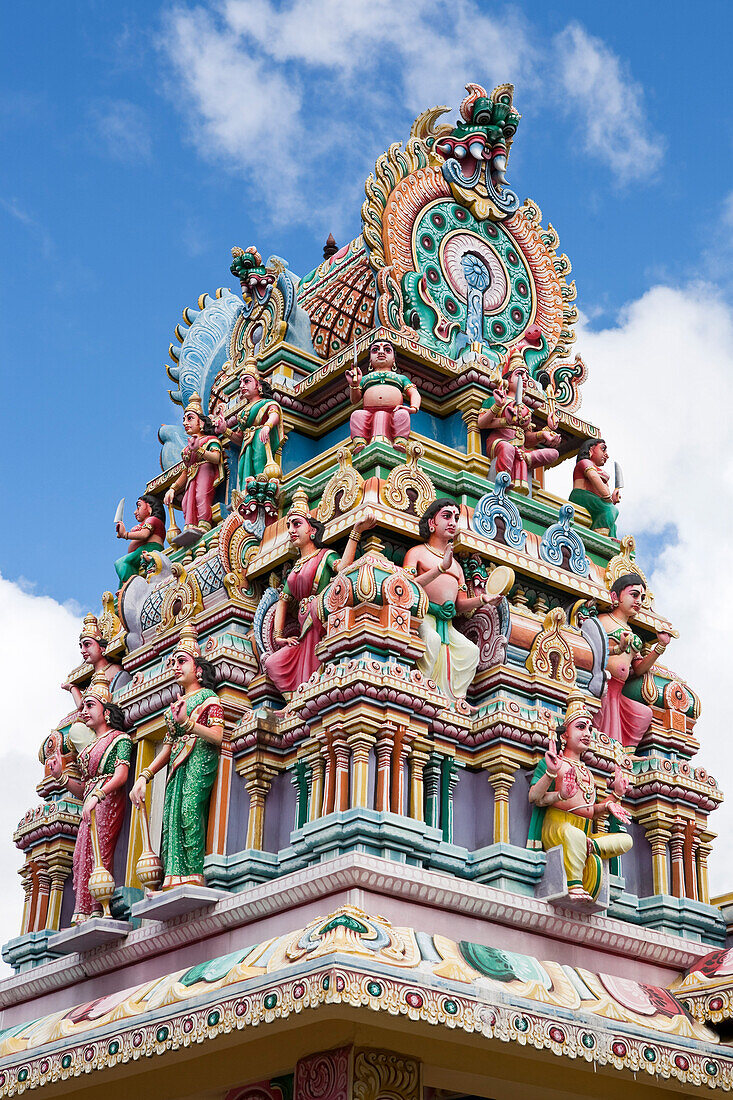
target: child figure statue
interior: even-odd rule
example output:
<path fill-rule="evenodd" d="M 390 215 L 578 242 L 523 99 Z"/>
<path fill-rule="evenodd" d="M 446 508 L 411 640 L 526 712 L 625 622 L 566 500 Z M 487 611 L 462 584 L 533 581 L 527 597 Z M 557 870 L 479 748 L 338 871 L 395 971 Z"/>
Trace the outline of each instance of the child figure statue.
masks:
<path fill-rule="evenodd" d="M 533 806 L 527 847 L 548 850 L 557 846 L 562 847 L 569 899 L 590 903 L 596 900 L 602 886 L 603 862 L 628 852 L 632 846 L 632 838 L 626 831 L 594 832 L 592 822 L 609 814 L 620 822 L 629 823 L 631 816 L 613 797 L 598 800 L 594 776 L 581 757 L 590 748 L 593 720 L 581 693 L 572 693 L 568 699 L 564 723 L 557 730 L 561 743 L 560 753 L 552 745 L 535 769 L 528 797 Z M 612 786 L 618 798 L 626 792 L 627 781 L 625 774 L 617 767 Z"/>

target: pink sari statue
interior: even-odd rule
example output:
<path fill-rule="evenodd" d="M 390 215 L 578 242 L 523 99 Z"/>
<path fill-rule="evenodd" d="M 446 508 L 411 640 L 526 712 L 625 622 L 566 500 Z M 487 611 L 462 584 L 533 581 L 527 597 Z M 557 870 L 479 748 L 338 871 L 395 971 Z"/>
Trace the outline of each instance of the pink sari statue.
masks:
<path fill-rule="evenodd" d="M 601 708 L 595 719 L 596 727 L 632 751 L 640 742 L 650 727 L 653 714 L 650 707 L 623 694 L 624 687 L 630 677 L 640 677 L 653 668 L 654 664 L 664 652 L 671 638 L 668 632 L 659 632 L 655 645 L 648 654 L 642 656 L 643 640 L 632 630 L 631 621 L 641 611 L 645 594 L 645 582 L 638 573 L 630 573 L 619 576 L 610 589 L 612 611 L 599 615 L 598 620 L 607 633 L 609 653 L 607 667 L 609 677 Z"/>
<path fill-rule="evenodd" d="M 315 614 L 315 598 L 327 587 L 335 573 L 353 564 L 361 532 L 374 525 L 375 517 L 369 511 L 355 524 L 342 557 L 322 545 L 323 524 L 311 517 L 305 492 L 297 489 L 286 522 L 291 544 L 297 548 L 300 558 L 289 573 L 276 609 L 274 623 L 275 651 L 264 658 L 263 664 L 268 677 L 283 695 L 289 696 L 318 669 L 320 663 L 315 650 L 324 635 L 324 627 Z M 285 637 L 284 631 L 291 608 L 297 608 L 298 635 Z"/>
<path fill-rule="evenodd" d="M 77 754 L 78 777 L 66 776 L 66 785 L 71 794 L 82 800 L 82 812 L 73 855 L 73 883 L 76 901 L 72 924 L 79 923 L 101 912 L 101 906 L 89 891 L 89 879 L 95 864 L 91 829 L 92 813 L 95 817 L 103 865 L 112 875 L 115 849 L 123 822 L 125 806 L 124 794 L 132 752 L 132 739 L 124 730 L 125 716 L 120 707 L 112 703 L 112 697 L 105 673 L 100 671 L 93 676 L 91 685 L 82 699 L 80 715 L 90 734 L 90 738 Z M 62 763 L 60 755 L 50 762 L 51 772 L 61 779 Z"/>
<path fill-rule="evenodd" d="M 113 729 L 85 747 L 78 756 L 78 765 L 84 786 L 83 798 L 85 806 L 88 799 L 104 788 L 105 780 L 111 779 L 117 767 L 124 765 L 125 777 L 130 764 L 132 741 L 128 734 Z M 73 883 L 76 900 L 73 922 L 77 923 L 101 911 L 101 907 L 89 892 L 88 881 L 94 867 L 94 857 L 89 818 L 83 817 L 80 823 L 73 858 Z M 96 822 L 103 865 L 112 875 L 115 849 L 122 825 L 125 811 L 124 786 L 119 786 L 104 797 L 96 806 Z"/>

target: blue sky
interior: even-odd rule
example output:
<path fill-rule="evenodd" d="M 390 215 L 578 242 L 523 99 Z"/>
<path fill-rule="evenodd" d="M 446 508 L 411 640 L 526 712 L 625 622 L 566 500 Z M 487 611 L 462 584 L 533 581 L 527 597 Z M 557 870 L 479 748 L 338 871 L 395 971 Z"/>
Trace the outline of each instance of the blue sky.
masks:
<path fill-rule="evenodd" d="M 389 141 L 405 138 L 416 112 L 441 100 L 455 108 L 467 79 L 491 84 L 513 78 L 522 121 L 510 160 L 509 181 L 522 197 L 531 195 L 554 224 L 574 267 L 581 307 L 595 326 L 614 323 L 618 310 L 653 284 L 678 284 L 699 276 L 724 280 L 720 233 L 730 175 L 728 6 L 665 3 L 600 5 L 522 5 L 405 3 L 389 16 L 381 4 L 332 5 L 326 0 L 281 5 L 260 0 L 216 5 L 87 2 L 4 5 L 0 78 L 0 271 L 5 309 L 2 348 L 7 409 L 6 450 L 16 471 L 1 487 L 3 515 L 33 524 L 33 537 L 4 538 L 0 551 L 0 571 L 56 598 L 93 606 L 114 577 L 111 565 L 120 545 L 111 536 L 113 510 L 121 494 L 131 501 L 158 468 L 157 428 L 172 413 L 163 366 L 179 313 L 204 291 L 232 283 L 227 264 L 231 245 L 256 243 L 264 254 L 281 254 L 300 275 L 315 265 L 330 229 L 341 243 L 358 232 L 363 179 Z"/>

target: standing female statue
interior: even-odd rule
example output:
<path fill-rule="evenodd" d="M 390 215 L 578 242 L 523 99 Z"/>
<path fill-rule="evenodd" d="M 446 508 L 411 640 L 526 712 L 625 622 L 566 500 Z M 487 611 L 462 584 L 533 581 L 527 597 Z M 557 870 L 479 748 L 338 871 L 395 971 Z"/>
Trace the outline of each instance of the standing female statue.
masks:
<path fill-rule="evenodd" d="M 264 659 L 266 673 L 282 694 L 291 693 L 308 680 L 320 663 L 315 651 L 324 633 L 322 624 L 313 613 L 312 604 L 329 583 L 335 573 L 353 564 L 361 533 L 375 524 L 374 516 L 369 512 L 356 524 L 349 536 L 346 549 L 342 557 L 322 544 L 324 525 L 310 515 L 307 496 L 301 488 L 295 492 L 286 522 L 291 544 L 298 549 L 298 560 L 289 573 L 276 609 L 274 623 L 275 651 Z M 297 620 L 301 631 L 297 636 L 285 637 L 283 633 L 291 604 L 297 609 Z"/>
<path fill-rule="evenodd" d="M 73 854 L 73 882 L 76 900 L 71 924 L 77 924 L 101 912 L 101 907 L 89 891 L 88 882 L 95 864 L 91 831 L 91 815 L 94 810 L 103 866 L 112 875 L 115 849 L 124 818 L 124 788 L 127 780 L 132 751 L 132 742 L 128 733 L 124 732 L 125 718 L 122 709 L 113 703 L 107 679 L 102 671 L 93 676 L 91 686 L 84 695 L 81 704 L 81 718 L 91 731 L 92 738 L 76 756 L 80 779 L 66 777 L 66 784 L 71 794 L 83 801 L 82 815 Z M 58 756 L 50 760 L 50 769 L 56 778 L 61 778 L 62 759 Z"/>
<path fill-rule="evenodd" d="M 222 437 L 223 442 L 229 441 L 240 446 L 236 484 L 242 492 L 247 478 L 263 475 L 271 479 L 280 480 L 281 470 L 276 458 L 280 442 L 282 412 L 268 382 L 260 377 L 256 363 L 249 360 L 240 378 L 239 393 L 245 404 L 233 418 L 221 416 L 215 421 L 215 427 Z"/>
<path fill-rule="evenodd" d="M 183 691 L 166 712 L 167 733 L 162 747 L 148 768 L 144 769 L 130 792 L 131 800 L 136 807 L 144 803 L 147 785 L 155 774 L 168 764 L 164 807 L 161 857 L 165 871 L 161 890 L 184 884 L 204 885 L 203 870 L 210 795 L 217 774 L 220 748 L 224 732 L 224 719 L 222 706 L 213 688 L 216 681 L 213 666 L 201 657 L 195 626 L 188 624 L 181 628 L 178 644 L 170 659 L 176 681 Z"/>

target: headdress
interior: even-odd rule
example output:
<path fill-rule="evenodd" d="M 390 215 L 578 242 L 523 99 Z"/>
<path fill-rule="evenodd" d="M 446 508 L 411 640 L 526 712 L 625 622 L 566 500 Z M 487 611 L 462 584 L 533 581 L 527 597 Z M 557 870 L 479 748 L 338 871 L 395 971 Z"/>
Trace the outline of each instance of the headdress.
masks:
<path fill-rule="evenodd" d="M 304 518 L 310 522 L 312 518 L 310 511 L 308 497 L 305 491 L 301 488 L 297 488 L 294 493 L 291 505 L 286 516 L 286 520 L 294 516 L 298 516 Z"/>
<path fill-rule="evenodd" d="M 582 716 L 588 717 L 593 722 L 593 715 L 587 706 L 584 695 L 580 692 L 574 691 L 569 694 L 566 707 L 564 722 L 566 726 L 572 721 Z"/>
<path fill-rule="evenodd" d="M 504 373 L 506 377 L 510 377 L 514 370 L 521 368 L 528 370 L 527 365 L 522 352 L 518 347 L 514 347 L 511 351 L 509 355 Z"/>
<path fill-rule="evenodd" d="M 256 379 L 258 383 L 261 383 L 261 378 L 258 366 L 257 361 L 252 355 L 245 360 L 245 366 L 240 376 L 240 380 L 246 376 L 250 376 Z"/>
<path fill-rule="evenodd" d="M 175 648 L 175 652 L 182 651 L 195 658 L 201 657 L 201 652 L 197 639 L 197 629 L 193 624 L 187 623 L 182 626 L 180 632 L 178 642 Z"/>
<path fill-rule="evenodd" d="M 184 413 L 193 412 L 203 420 L 205 414 L 204 414 L 200 395 L 194 391 L 191 396 L 184 410 Z"/>
<path fill-rule="evenodd" d="M 96 641 L 103 646 L 107 644 L 107 640 L 105 639 L 99 626 L 98 620 L 95 615 L 90 613 L 84 617 L 82 630 L 78 640 L 90 639 Z"/>
<path fill-rule="evenodd" d="M 112 695 L 108 681 L 103 672 L 97 672 L 93 676 L 89 687 L 84 694 L 84 697 L 91 696 L 95 698 L 104 706 L 108 705 L 112 703 Z"/>

